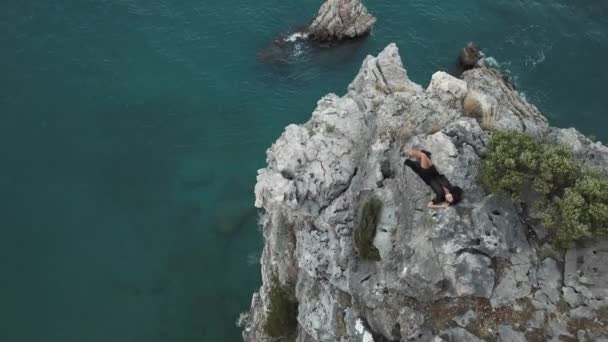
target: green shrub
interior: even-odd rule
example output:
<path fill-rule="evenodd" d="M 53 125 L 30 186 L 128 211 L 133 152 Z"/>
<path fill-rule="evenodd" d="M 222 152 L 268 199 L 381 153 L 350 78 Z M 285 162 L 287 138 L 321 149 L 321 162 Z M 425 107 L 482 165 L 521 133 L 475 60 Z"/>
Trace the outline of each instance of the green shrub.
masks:
<path fill-rule="evenodd" d="M 579 231 L 583 232 L 587 235 L 598 236 L 608 236 L 608 177 L 604 176 L 597 172 L 587 170 L 582 172 L 574 187 L 567 189 L 563 198 L 559 200 L 560 216 L 566 229 Z"/>
<path fill-rule="evenodd" d="M 286 339 L 292 339 L 297 327 L 298 303 L 284 286 L 280 282 L 277 275 L 272 274 L 269 296 L 269 309 L 264 327 L 264 330 L 267 335 L 275 338 L 282 337 Z"/>
<path fill-rule="evenodd" d="M 531 137 L 527 135 L 508 132 L 495 131 L 490 142 L 488 156 L 482 163 L 480 177 L 482 183 L 489 191 L 506 194 L 512 197 L 519 197 L 523 187 L 527 180 L 531 180 L 531 171 L 536 168 L 539 159 L 542 152 L 541 145 Z"/>
<path fill-rule="evenodd" d="M 380 260 L 380 255 L 378 249 L 374 246 L 373 241 L 376 231 L 376 227 L 382 207 L 382 202 L 377 199 L 372 199 L 364 204 L 361 215 L 361 219 L 359 225 L 354 232 L 354 239 L 355 245 L 359 254 L 362 258 L 376 261 Z"/>
<path fill-rule="evenodd" d="M 521 199 L 523 188 L 532 188 L 538 197 L 536 207 L 545 226 L 552 230 L 555 242 L 562 247 L 567 247 L 572 242 L 595 236 L 608 236 L 608 177 L 588 169 L 577 163 L 568 147 L 540 143 L 530 136 L 513 132 L 495 132 L 490 143 L 488 156 L 482 163 L 480 175 L 481 182 L 488 190 Z"/>
<path fill-rule="evenodd" d="M 567 148 L 563 146 L 553 146 L 547 145 L 542 147 L 542 151 L 537 164 L 535 165 L 536 169 L 531 170 L 535 175 L 534 184 L 534 188 L 539 195 L 541 195 L 543 200 L 551 200 L 553 197 L 562 195 L 564 190 L 575 185 L 576 181 L 580 175 L 581 171 L 581 166 L 575 161 L 571 151 Z"/>

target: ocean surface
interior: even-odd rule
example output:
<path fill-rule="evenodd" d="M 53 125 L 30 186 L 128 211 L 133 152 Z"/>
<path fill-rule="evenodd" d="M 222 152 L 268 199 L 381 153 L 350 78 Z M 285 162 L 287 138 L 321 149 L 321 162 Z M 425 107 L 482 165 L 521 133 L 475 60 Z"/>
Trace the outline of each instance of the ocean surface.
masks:
<path fill-rule="evenodd" d="M 364 40 L 330 49 L 314 49 L 301 42 L 285 49 L 274 49 L 272 41 L 308 23 L 320 5 L 320 0 L 195 1 L 125 0 L 4 0 L 0 2 L 0 248 L 0 340 L 8 342 L 190 342 L 240 341 L 240 332 L 234 325 L 239 312 L 249 309 L 251 292 L 260 285 L 259 257 L 263 246 L 252 195 L 257 170 L 265 165 L 265 151 L 288 124 L 306 122 L 320 97 L 329 92 L 343 94 L 367 54 L 376 54 L 391 41 L 398 44 L 410 78 L 426 86 L 435 70 L 453 71 L 458 49 L 471 40 L 478 42 L 555 126 L 574 126 L 585 133 L 608 141 L 608 66 L 608 2 L 595 0 L 495 0 L 452 0 L 364 1 L 378 20 L 374 33 Z"/>

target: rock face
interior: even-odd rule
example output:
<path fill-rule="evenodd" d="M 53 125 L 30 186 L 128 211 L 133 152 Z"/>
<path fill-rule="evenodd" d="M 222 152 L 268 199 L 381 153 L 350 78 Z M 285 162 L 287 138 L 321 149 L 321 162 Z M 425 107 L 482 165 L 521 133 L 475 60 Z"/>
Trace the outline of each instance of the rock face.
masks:
<path fill-rule="evenodd" d="M 356 38 L 368 34 L 376 21 L 376 18 L 370 14 L 360 0 L 327 0 L 321 7 L 316 17 L 308 29 L 308 34 L 311 39 L 324 42 Z"/>
<path fill-rule="evenodd" d="M 376 57 L 368 56 L 343 97 L 331 93 L 320 99 L 310 120 L 302 125 L 290 125 L 267 152 L 267 167 L 258 171 L 255 205 L 264 212 L 261 220 L 265 242 L 261 263 L 263 286 L 254 294 L 248 319 L 242 321 L 244 341 L 272 341 L 263 331 L 271 275 L 277 274 L 281 283 L 292 289 L 299 303 L 297 341 L 515 341 L 560 340 L 564 338 L 592 340 L 607 336 L 608 274 L 608 246 L 605 240 L 567 251 L 566 255 L 545 256 L 519 203 L 484 192 L 477 180 L 480 159 L 485 155 L 489 136 L 476 119 L 463 116 L 465 96 L 473 96 L 482 108 L 492 108 L 496 127 L 521 131 L 576 146 L 579 157 L 599 167 L 607 167 L 608 151 L 603 145 L 591 142 L 575 131 L 551 128 L 542 114 L 504 81 L 498 72 L 484 68 L 469 69 L 460 80 L 441 72 L 434 74 L 427 89 L 410 81 L 395 45 L 391 44 Z M 411 169 L 404 167 L 403 151 L 413 146 L 431 151 L 436 168 L 465 191 L 464 202 L 444 210 L 426 209 L 431 196 L 428 188 Z M 358 227 L 362 206 L 371 198 L 379 199 L 383 204 L 373 242 L 381 257 L 380 261 L 364 260 L 357 255 L 352 233 Z"/>

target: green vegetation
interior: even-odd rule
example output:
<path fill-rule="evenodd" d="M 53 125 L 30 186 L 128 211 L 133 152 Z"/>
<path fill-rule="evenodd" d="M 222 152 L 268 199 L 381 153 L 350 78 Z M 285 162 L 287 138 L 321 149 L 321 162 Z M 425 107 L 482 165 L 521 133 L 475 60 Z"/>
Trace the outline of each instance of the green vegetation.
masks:
<path fill-rule="evenodd" d="M 374 246 L 373 241 L 376 231 L 376 227 L 382 207 L 382 202 L 379 200 L 374 198 L 365 203 L 361 215 L 361 219 L 359 225 L 355 230 L 354 235 L 354 239 L 355 245 L 360 256 L 365 259 L 378 261 L 380 258 L 379 250 Z"/>
<path fill-rule="evenodd" d="M 520 133 L 495 131 L 490 144 L 488 156 L 482 163 L 480 176 L 482 184 L 491 191 L 508 195 L 514 198 L 521 198 L 525 189 L 532 189 L 534 194 L 537 195 L 536 208 L 542 216 L 543 224 L 552 230 L 555 241 L 559 246 L 566 247 L 572 242 L 596 236 L 608 236 L 608 177 L 583 166 L 576 162 L 570 150 L 566 147 L 542 143 L 529 136 Z"/>
<path fill-rule="evenodd" d="M 297 328 L 298 302 L 280 282 L 277 275 L 272 274 L 269 296 L 269 309 L 264 327 L 264 331 L 268 336 L 276 338 L 282 337 L 286 340 L 293 340 Z"/>
<path fill-rule="evenodd" d="M 482 184 L 492 191 L 509 195 L 517 198 L 520 194 L 527 177 L 535 167 L 539 157 L 540 145 L 531 137 L 526 135 L 520 134 L 501 132 L 497 131 L 494 134 L 490 143 L 488 156 L 482 163 L 480 176 Z"/>

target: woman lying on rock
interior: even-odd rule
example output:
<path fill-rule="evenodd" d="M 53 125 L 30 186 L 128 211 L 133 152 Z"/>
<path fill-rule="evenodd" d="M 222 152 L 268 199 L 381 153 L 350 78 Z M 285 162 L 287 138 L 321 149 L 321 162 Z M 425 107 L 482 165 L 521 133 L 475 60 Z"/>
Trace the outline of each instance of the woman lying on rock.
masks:
<path fill-rule="evenodd" d="M 440 174 L 435 167 L 430 159 L 431 153 L 424 150 L 409 149 L 408 151 L 408 155 L 417 159 L 416 162 L 409 159 L 405 161 L 405 165 L 409 166 L 414 172 L 418 174 L 423 181 L 432 188 L 436 195 L 428 205 L 431 208 L 445 208 L 458 203 L 461 199 L 463 190 L 460 187 L 452 185 L 443 174 Z"/>

